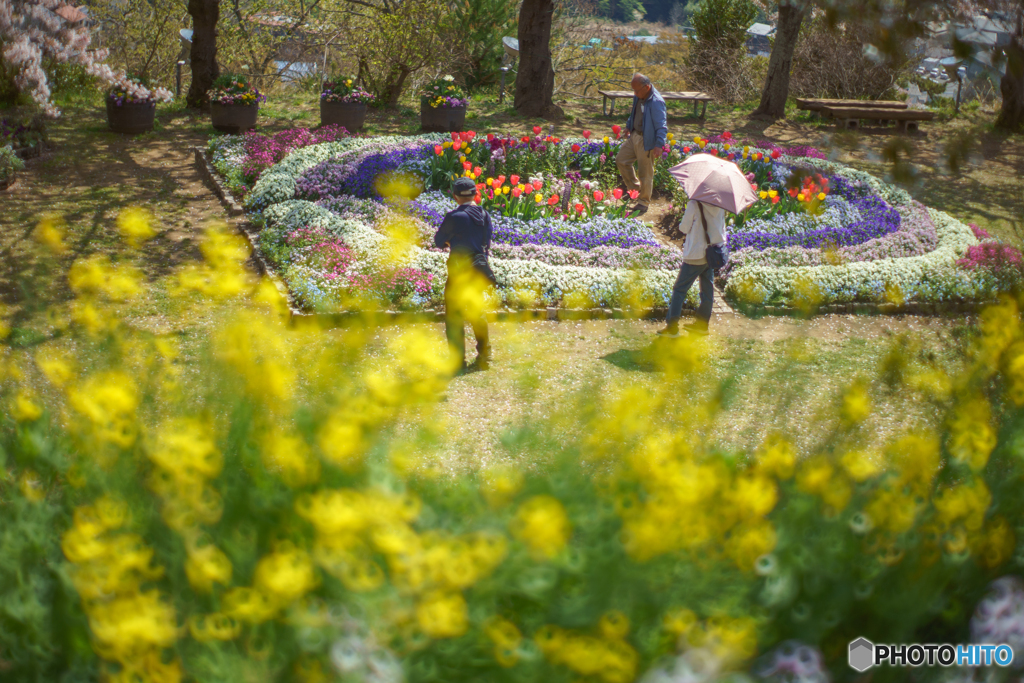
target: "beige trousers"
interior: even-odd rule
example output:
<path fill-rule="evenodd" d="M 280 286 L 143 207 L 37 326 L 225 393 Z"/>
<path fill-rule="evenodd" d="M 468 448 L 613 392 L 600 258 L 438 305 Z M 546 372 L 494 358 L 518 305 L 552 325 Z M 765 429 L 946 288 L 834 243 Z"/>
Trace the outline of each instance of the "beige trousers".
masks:
<path fill-rule="evenodd" d="M 653 188 L 654 165 L 651 152 L 645 151 L 643 136 L 633 130 L 629 138 L 622 143 L 616 157 L 616 164 L 623 180 L 628 190 L 639 190 L 637 202 L 645 207 L 650 204 Z M 633 167 L 635 161 L 638 165 L 639 171 L 639 181 Z"/>

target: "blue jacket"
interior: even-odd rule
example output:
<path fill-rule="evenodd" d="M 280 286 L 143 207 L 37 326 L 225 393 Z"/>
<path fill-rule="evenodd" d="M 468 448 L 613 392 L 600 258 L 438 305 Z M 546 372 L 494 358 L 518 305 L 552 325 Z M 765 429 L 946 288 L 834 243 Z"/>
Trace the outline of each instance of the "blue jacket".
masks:
<path fill-rule="evenodd" d="M 667 140 L 667 110 L 665 101 L 657 90 L 652 85 L 651 92 L 645 102 L 643 133 L 645 151 L 649 151 L 657 147 L 663 147 Z M 634 96 L 630 115 L 626 124 L 626 137 L 632 134 L 633 126 L 633 118 L 638 106 L 638 98 Z"/>

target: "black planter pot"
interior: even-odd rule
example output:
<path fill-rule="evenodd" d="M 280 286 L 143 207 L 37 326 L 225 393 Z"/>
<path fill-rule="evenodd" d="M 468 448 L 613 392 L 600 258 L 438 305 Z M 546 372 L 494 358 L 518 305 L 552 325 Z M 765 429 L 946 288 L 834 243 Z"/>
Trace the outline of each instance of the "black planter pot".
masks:
<path fill-rule="evenodd" d="M 454 108 L 443 107 L 433 108 L 421 102 L 421 127 L 424 132 L 443 132 L 462 131 L 465 123 L 466 106 Z"/>
<path fill-rule="evenodd" d="M 364 103 L 327 102 L 320 100 L 320 112 L 321 126 L 330 125 L 338 125 L 346 129 L 350 134 L 361 130 L 365 121 L 368 106 Z"/>
<path fill-rule="evenodd" d="M 211 123 L 216 130 L 231 134 L 238 134 L 256 128 L 259 108 L 259 104 L 245 105 L 227 105 L 211 103 Z"/>
<path fill-rule="evenodd" d="M 125 103 L 118 105 L 110 99 L 106 99 L 106 109 L 109 127 L 114 132 L 122 134 L 134 135 L 147 132 L 153 129 L 156 107 L 156 103 Z"/>

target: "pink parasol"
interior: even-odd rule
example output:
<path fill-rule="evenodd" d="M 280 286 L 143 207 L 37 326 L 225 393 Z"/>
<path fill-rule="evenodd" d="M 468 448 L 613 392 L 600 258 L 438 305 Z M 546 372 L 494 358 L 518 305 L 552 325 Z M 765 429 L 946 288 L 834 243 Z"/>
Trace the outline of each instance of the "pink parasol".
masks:
<path fill-rule="evenodd" d="M 681 184 L 689 199 L 717 206 L 735 214 L 740 212 L 756 202 L 758 198 L 747 179 L 736 163 L 705 153 L 692 156 L 670 169 L 670 174 Z"/>

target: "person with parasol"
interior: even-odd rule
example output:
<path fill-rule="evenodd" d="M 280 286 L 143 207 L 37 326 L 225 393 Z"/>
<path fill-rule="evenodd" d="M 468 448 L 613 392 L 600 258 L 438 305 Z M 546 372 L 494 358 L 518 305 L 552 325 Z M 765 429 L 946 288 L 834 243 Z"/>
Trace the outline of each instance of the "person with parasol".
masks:
<path fill-rule="evenodd" d="M 735 214 L 755 203 L 757 197 L 746 177 L 735 163 L 703 152 L 692 156 L 670 169 L 671 174 L 682 186 L 689 200 L 678 229 L 686 235 L 683 251 L 683 262 L 672 292 L 665 328 L 656 333 L 663 336 L 676 337 L 680 334 L 679 325 L 683 303 L 692 284 L 699 279 L 700 302 L 695 321 L 683 326 L 686 331 L 698 334 L 707 334 L 713 306 L 714 286 L 713 279 L 714 271 L 724 266 L 728 258 L 726 223 L 726 212 Z"/>

